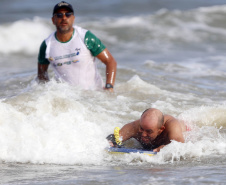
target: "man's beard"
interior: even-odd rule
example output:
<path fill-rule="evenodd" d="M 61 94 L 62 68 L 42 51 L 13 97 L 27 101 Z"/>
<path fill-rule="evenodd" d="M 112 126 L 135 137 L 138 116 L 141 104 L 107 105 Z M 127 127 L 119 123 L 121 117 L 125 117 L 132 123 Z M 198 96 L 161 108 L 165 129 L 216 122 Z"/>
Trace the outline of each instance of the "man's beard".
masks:
<path fill-rule="evenodd" d="M 70 32 L 71 28 L 72 27 L 68 25 L 66 26 L 57 26 L 57 30 L 62 34 L 65 34 Z"/>
<path fill-rule="evenodd" d="M 65 28 L 58 27 L 57 29 L 61 34 L 65 34 L 69 32 L 70 32 L 70 28 L 65 29 Z"/>
<path fill-rule="evenodd" d="M 146 143 L 147 144 L 151 143 L 151 142 L 153 139 L 149 137 L 141 137 L 141 139 L 142 143 Z"/>

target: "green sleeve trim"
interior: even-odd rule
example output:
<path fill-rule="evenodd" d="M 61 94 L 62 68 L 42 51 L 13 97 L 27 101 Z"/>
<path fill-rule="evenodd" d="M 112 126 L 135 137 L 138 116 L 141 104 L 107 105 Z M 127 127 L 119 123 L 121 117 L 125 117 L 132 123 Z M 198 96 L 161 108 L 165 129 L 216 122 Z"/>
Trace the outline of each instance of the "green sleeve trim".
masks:
<path fill-rule="evenodd" d="M 94 34 L 89 31 L 87 31 L 85 35 L 85 39 L 84 40 L 85 44 L 87 47 L 91 52 L 93 56 L 97 56 L 99 54 L 106 48 L 104 44 L 100 41 L 101 40 L 97 38 Z"/>
<path fill-rule="evenodd" d="M 40 47 L 38 58 L 38 62 L 41 64 L 49 64 L 49 63 L 48 59 L 45 58 L 47 45 L 46 45 L 45 41 L 43 41 Z"/>

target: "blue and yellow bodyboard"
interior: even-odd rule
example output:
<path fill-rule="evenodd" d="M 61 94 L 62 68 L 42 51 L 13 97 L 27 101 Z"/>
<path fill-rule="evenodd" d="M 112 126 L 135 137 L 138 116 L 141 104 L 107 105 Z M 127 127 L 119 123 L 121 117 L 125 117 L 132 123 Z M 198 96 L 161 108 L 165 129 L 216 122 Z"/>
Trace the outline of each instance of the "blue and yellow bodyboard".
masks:
<path fill-rule="evenodd" d="M 156 155 L 157 153 L 158 152 L 154 152 L 151 150 L 145 150 L 139 149 L 125 148 L 121 147 L 123 148 L 110 147 L 105 149 L 107 150 L 106 151 L 110 153 L 111 154 L 126 154 L 135 153 L 142 154 L 150 156 Z"/>

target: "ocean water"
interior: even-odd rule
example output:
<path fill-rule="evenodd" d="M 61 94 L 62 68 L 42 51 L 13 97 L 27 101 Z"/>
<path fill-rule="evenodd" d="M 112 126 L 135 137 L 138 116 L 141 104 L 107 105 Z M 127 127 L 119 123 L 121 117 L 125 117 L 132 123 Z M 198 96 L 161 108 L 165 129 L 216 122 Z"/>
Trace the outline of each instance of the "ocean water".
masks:
<path fill-rule="evenodd" d="M 39 86 L 35 80 L 37 73 L 37 57 L 40 44 L 55 29 L 51 22 L 52 7 L 59 1 L 27 0 L 1 0 L 0 11 L 0 157 L 0 184 L 136 184 L 225 184 L 226 180 L 226 58 L 226 2 L 222 0 L 140 0 L 108 1 L 100 0 L 70 1 L 74 6 L 76 19 L 74 24 L 90 30 L 99 37 L 111 52 L 118 64 L 116 81 L 114 93 L 82 90 L 64 83 L 58 83 L 53 80 L 53 72 L 50 71 L 51 82 Z M 174 141 L 152 157 L 135 154 L 117 156 L 106 153 L 103 149 L 109 145 L 105 138 L 112 132 L 116 126 L 121 127 L 125 124 L 139 118 L 142 112 L 149 107 L 159 108 L 164 114 L 170 114 L 185 121 L 193 130 L 185 133 L 186 143 L 178 143 Z M 98 67 L 104 79 L 105 66 L 99 62 Z"/>

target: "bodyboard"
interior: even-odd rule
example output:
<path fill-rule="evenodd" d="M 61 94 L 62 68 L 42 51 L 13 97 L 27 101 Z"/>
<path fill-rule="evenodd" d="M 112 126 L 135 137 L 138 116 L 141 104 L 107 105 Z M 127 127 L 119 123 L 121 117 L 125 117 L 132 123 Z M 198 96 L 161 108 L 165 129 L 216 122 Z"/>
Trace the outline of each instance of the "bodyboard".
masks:
<path fill-rule="evenodd" d="M 111 154 L 124 154 L 137 153 L 146 155 L 151 156 L 158 154 L 156 153 L 158 152 L 154 152 L 151 150 L 145 150 L 139 149 L 127 148 L 123 148 L 110 147 L 106 148 L 106 151 L 110 153 Z"/>

